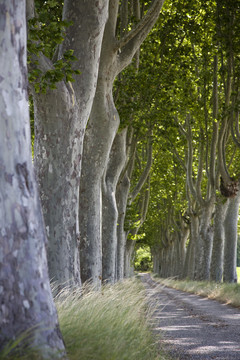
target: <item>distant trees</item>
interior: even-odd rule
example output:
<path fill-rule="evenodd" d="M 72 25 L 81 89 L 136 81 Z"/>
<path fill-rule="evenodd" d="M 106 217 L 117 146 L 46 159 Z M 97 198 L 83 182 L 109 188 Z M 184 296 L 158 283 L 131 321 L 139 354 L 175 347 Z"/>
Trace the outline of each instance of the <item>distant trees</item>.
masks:
<path fill-rule="evenodd" d="M 156 124 L 162 133 L 161 140 L 163 144 L 168 140 L 169 151 L 172 151 L 173 160 L 167 167 L 167 183 L 174 182 L 171 191 L 176 193 L 174 197 L 161 187 L 159 189 L 165 200 L 156 195 L 155 206 L 151 203 L 151 209 L 166 209 L 167 202 L 167 210 L 158 221 L 158 247 L 153 231 L 148 228 L 153 225 L 150 218 L 145 225 L 146 237 L 151 236 L 154 256 L 160 258 L 154 262 L 159 265 L 157 271 L 163 276 L 186 276 L 197 279 L 210 279 L 218 281 L 222 279 L 231 282 L 236 281 L 236 258 L 237 222 L 239 203 L 239 178 L 238 169 L 239 154 L 237 137 L 239 117 L 239 102 L 238 98 L 239 80 L 238 38 L 239 24 L 237 13 L 238 5 L 234 2 L 211 2 L 195 4 L 191 9 L 183 2 L 176 5 L 170 4 L 166 8 L 173 16 L 163 21 L 158 33 L 159 45 L 159 54 L 153 51 L 152 59 L 158 68 L 157 74 L 161 74 L 156 87 L 161 84 L 164 100 L 158 105 L 164 115 Z M 190 228 L 190 235 L 185 247 L 186 252 L 181 261 L 185 261 L 184 269 L 180 272 L 175 261 L 179 262 L 179 232 L 183 235 L 181 224 L 182 220 Z M 180 25 L 175 20 L 176 30 L 174 34 L 173 17 L 178 20 L 182 13 L 189 14 Z M 182 196 L 186 205 L 179 209 L 178 200 Z M 185 179 L 185 184 L 177 177 L 182 173 Z M 167 153 L 161 160 L 160 165 L 169 156 Z M 181 222 L 178 214 L 181 210 Z M 182 12 L 177 11 L 179 5 Z M 175 41 L 171 38 L 175 33 Z M 152 42 L 156 38 L 152 34 Z M 170 170 L 174 166 L 175 171 Z"/>

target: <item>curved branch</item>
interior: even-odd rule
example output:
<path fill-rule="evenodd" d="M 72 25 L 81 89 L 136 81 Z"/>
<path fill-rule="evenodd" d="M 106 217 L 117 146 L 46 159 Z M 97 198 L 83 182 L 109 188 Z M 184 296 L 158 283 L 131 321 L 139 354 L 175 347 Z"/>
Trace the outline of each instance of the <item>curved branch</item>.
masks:
<path fill-rule="evenodd" d="M 127 149 L 126 151 L 128 160 L 120 176 L 118 183 L 120 184 L 123 180 L 126 174 L 128 178 L 131 179 L 132 173 L 134 168 L 136 156 L 136 150 L 137 140 L 136 138 L 131 140 L 130 150 Z"/>
<path fill-rule="evenodd" d="M 195 199 L 197 198 L 196 190 L 193 182 L 192 175 L 193 154 L 192 141 L 192 135 L 191 128 L 189 122 L 189 115 L 188 115 L 186 120 L 188 128 L 187 138 L 188 144 L 187 166 L 187 182 L 190 192 Z"/>
<path fill-rule="evenodd" d="M 164 2 L 164 0 L 154 0 L 150 8 L 147 13 L 137 25 L 121 39 L 119 41 L 117 44 L 117 48 L 118 50 L 122 48 L 128 44 L 132 39 L 137 37 L 141 33 L 143 32 L 145 27 L 148 25 L 149 21 L 154 21 L 152 20 L 159 16 L 158 15 L 161 9 Z"/>
<path fill-rule="evenodd" d="M 173 152 L 173 153 L 176 157 L 178 160 L 180 164 L 186 173 L 186 171 L 187 169 L 185 164 L 183 160 L 174 146 L 172 146 Z"/>
<path fill-rule="evenodd" d="M 148 176 L 147 183 L 148 181 L 148 186 L 146 190 L 145 191 L 143 204 L 141 218 L 142 219 L 141 223 L 143 223 L 146 219 L 149 203 L 150 197 L 150 176 Z"/>
<path fill-rule="evenodd" d="M 122 38 L 118 41 L 116 46 L 115 51 L 119 51 L 120 55 L 119 56 L 119 72 L 128 65 L 131 61 L 134 55 L 142 43 L 145 39 L 157 20 L 161 9 L 165 0 L 154 0 L 150 8 L 147 13 L 137 25 L 129 32 Z"/>
<path fill-rule="evenodd" d="M 196 185 L 196 191 L 197 199 L 200 204 L 204 205 L 204 202 L 201 191 L 201 187 L 203 171 L 204 148 L 203 133 L 201 129 L 200 142 L 199 151 L 199 155 L 198 160 L 199 158 L 198 171 Z"/>
<path fill-rule="evenodd" d="M 105 33 L 106 33 L 111 36 L 112 39 L 114 39 L 116 34 L 117 19 L 118 15 L 119 4 L 119 0 L 110 0 L 109 3 L 109 15 L 107 23 L 106 22 Z"/>
<path fill-rule="evenodd" d="M 141 190 L 147 179 L 149 175 L 151 169 L 152 163 L 152 138 L 151 135 L 148 141 L 147 154 L 147 163 L 145 168 L 142 174 L 141 175 L 139 180 L 137 184 L 131 194 L 129 195 L 130 203 L 131 204 L 135 199 Z"/>
<path fill-rule="evenodd" d="M 213 123 L 213 131 L 211 143 L 210 162 L 210 167 L 209 171 L 210 175 L 210 183 L 213 189 L 215 189 L 216 185 L 216 154 L 218 139 L 218 133 L 219 123 L 215 121 Z"/>

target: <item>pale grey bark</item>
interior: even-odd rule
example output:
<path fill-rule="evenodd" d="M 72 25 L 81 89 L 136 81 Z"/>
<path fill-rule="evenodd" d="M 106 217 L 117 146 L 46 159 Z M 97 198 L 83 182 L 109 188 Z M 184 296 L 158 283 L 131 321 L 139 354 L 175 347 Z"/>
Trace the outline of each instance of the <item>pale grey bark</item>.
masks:
<path fill-rule="evenodd" d="M 184 279 L 186 277 L 192 279 L 194 279 L 195 269 L 195 265 L 196 257 L 195 259 L 196 253 L 196 242 L 198 237 L 199 231 L 199 218 L 196 214 L 192 214 L 190 218 L 190 240 L 187 249 L 184 266 L 183 275 Z"/>
<path fill-rule="evenodd" d="M 82 280 L 85 281 L 90 279 L 98 286 L 100 286 L 102 275 L 102 239 L 101 235 L 102 227 L 102 196 L 101 187 L 103 174 L 105 173 L 112 144 L 119 126 L 119 117 L 113 99 L 112 91 L 115 78 L 124 68 L 130 64 L 134 55 L 158 18 L 159 13 L 164 0 L 154 0 L 149 11 L 141 21 L 137 24 L 135 28 L 118 40 L 116 33 L 116 27 L 118 14 L 119 0 L 110 0 L 109 7 L 109 18 L 105 29 L 102 47 L 97 88 L 89 121 L 84 142 L 84 147 L 82 169 L 80 195 L 80 213 L 79 220 L 81 237 L 80 248 Z"/>
<path fill-rule="evenodd" d="M 224 248 L 225 236 L 224 227 L 224 223 L 226 212 L 228 205 L 228 200 L 221 197 L 218 197 L 216 202 L 214 220 L 213 241 L 213 245 L 211 262 L 210 275 L 210 281 L 220 282 L 222 281 L 223 271 L 223 262 Z"/>
<path fill-rule="evenodd" d="M 36 352 L 41 359 L 57 359 L 65 357 L 65 350 L 58 323 L 57 315 L 52 296 L 47 269 L 46 250 L 46 238 L 36 182 L 34 178 L 31 151 L 31 143 L 28 106 L 27 85 L 26 48 L 26 16 L 25 1 L 21 0 L 14 2 L 3 0 L 0 7 L 0 148 L 0 305 L 0 350 L 28 330 L 28 335 L 20 345 L 25 356 L 27 351 L 26 346 Z"/>
<path fill-rule="evenodd" d="M 212 213 L 213 215 L 214 203 L 210 201 L 206 206 L 201 209 L 202 213 L 200 217 L 199 224 L 199 232 L 198 236 L 195 251 L 196 249 L 195 258 L 195 278 L 198 280 L 208 280 L 210 276 L 210 266 L 212 250 L 212 245 L 213 235 L 211 223 Z"/>
<path fill-rule="evenodd" d="M 102 247 L 103 252 L 102 261 L 102 279 L 114 284 L 116 278 L 115 274 L 117 249 L 117 230 L 118 212 L 116 200 L 116 189 L 118 180 L 126 160 L 126 142 L 127 128 L 116 135 L 112 147 L 108 163 L 106 174 L 104 178 L 102 196 Z"/>
<path fill-rule="evenodd" d="M 157 242 L 161 239 L 156 239 L 156 243 L 151 247 L 151 252 L 153 260 L 153 273 L 156 274 L 160 275 L 160 271 L 161 267 L 160 263 L 161 253 L 161 247 L 159 243 Z"/>
<path fill-rule="evenodd" d="M 125 256 L 124 263 L 124 277 L 128 278 L 133 276 L 134 274 L 134 263 L 133 265 L 134 259 L 134 255 L 135 241 L 127 239 L 125 249 L 124 258 Z"/>
<path fill-rule="evenodd" d="M 135 161 L 136 147 L 137 141 L 131 137 L 131 142 L 126 150 L 128 154 L 128 160 L 125 169 L 124 169 L 118 184 L 117 189 L 116 195 L 118 211 L 118 215 L 117 238 L 117 247 L 116 270 L 116 279 L 123 279 L 124 275 L 124 257 L 127 234 L 124 228 L 125 219 L 127 208 L 127 204 L 130 187 L 130 181 L 134 167 Z"/>
<path fill-rule="evenodd" d="M 236 254 L 237 248 L 237 227 L 239 210 L 240 198 L 240 193 L 239 190 L 237 194 L 234 198 L 229 198 L 229 201 L 227 209 L 224 223 L 225 235 L 224 257 L 224 261 L 223 282 L 237 282 L 236 266 L 237 252 Z"/>
<path fill-rule="evenodd" d="M 48 255 L 49 270 L 51 279 L 59 285 L 79 286 L 81 284 L 79 258 L 79 228 L 78 224 L 79 202 L 79 185 L 81 166 L 83 140 L 85 128 L 88 120 L 96 87 L 101 46 L 104 28 L 108 13 L 108 1 L 78 1 L 64 0 L 63 18 L 74 22 L 68 29 L 64 42 L 60 47 L 57 58 L 61 58 L 65 50 L 74 49 L 74 55 L 79 59 L 73 65 L 82 72 L 73 84 L 63 82 L 57 83 L 57 89 L 53 91 L 47 90 L 46 94 L 34 94 L 35 122 L 35 162 L 47 232 L 49 240 Z M 41 56 L 39 60 L 41 68 L 45 71 L 52 68 L 51 61 Z"/>
<path fill-rule="evenodd" d="M 190 227 L 186 224 L 183 223 L 180 230 L 177 235 L 178 235 L 178 237 L 176 241 L 176 260 L 175 276 L 176 274 L 179 278 L 183 278 L 183 274 L 185 261 L 186 255 L 186 244 L 189 237 L 190 231 Z"/>
<path fill-rule="evenodd" d="M 126 173 L 125 175 L 121 182 L 118 186 L 117 191 L 117 197 L 118 215 L 117 238 L 117 247 L 116 270 L 116 274 L 117 280 L 123 279 L 124 273 L 124 258 L 125 248 L 127 233 L 124 228 L 125 219 L 127 206 L 127 202 L 130 186 L 130 180 Z"/>

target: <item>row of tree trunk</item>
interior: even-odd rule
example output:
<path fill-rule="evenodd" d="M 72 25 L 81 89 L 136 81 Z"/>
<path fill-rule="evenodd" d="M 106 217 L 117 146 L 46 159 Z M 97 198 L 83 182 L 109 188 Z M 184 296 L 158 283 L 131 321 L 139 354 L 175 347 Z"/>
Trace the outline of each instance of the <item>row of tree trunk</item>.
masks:
<path fill-rule="evenodd" d="M 236 266 L 237 252 L 237 232 L 238 216 L 240 200 L 240 192 L 233 198 L 224 200 L 219 198 L 215 205 L 214 213 L 208 215 L 213 222 L 207 222 L 206 213 L 203 212 L 200 216 L 196 214 L 191 214 L 188 225 L 182 218 L 178 232 L 171 234 L 170 238 L 165 237 L 163 242 L 165 246 L 159 246 L 155 245 L 152 249 L 153 259 L 153 271 L 163 277 L 175 277 L 180 279 L 187 278 L 194 280 L 205 280 L 219 282 L 237 282 Z"/>
<path fill-rule="evenodd" d="M 20 0 L 16 2 L 2 0 L 0 8 L 1 25 L 0 30 L 0 120 L 1 124 L 0 141 L 0 323 L 0 351 L 25 332 L 26 336 L 24 346 L 29 345 L 44 359 L 66 358 L 63 341 L 59 329 L 57 315 L 51 292 L 49 278 L 59 287 L 80 287 L 82 281 L 91 281 L 98 289 L 103 280 L 113 282 L 123 278 L 125 258 L 130 259 L 130 250 L 125 254 L 127 236 L 124 226 L 136 141 L 129 129 L 118 131 L 120 121 L 113 99 L 113 82 L 117 75 L 129 64 L 156 21 L 164 0 L 153 0 L 147 12 L 143 11 L 141 21 L 137 15 L 135 24 L 131 23 L 132 30 L 128 32 L 128 24 L 133 17 L 133 10 L 139 13 L 139 2 L 122 1 L 120 12 L 122 17 L 120 31 L 117 22 L 120 4 L 118 0 L 82 1 L 64 0 L 63 19 L 73 22 L 67 29 L 64 41 L 56 50 L 53 61 L 40 53 L 34 64 L 43 74 L 54 69 L 54 61 L 62 59 L 65 51 L 73 50 L 77 60 L 75 66 L 82 72 L 73 84 L 63 80 L 57 83 L 54 91 L 47 89 L 45 94 L 31 89 L 34 105 L 35 140 L 34 145 L 34 162 L 37 184 L 34 177 L 31 155 L 31 143 L 28 108 L 26 53 L 26 13 L 29 20 L 35 16 L 34 0 Z M 150 163 L 147 166 L 134 197 L 141 189 L 148 176 Z M 146 215 L 143 208 L 141 220 Z"/>

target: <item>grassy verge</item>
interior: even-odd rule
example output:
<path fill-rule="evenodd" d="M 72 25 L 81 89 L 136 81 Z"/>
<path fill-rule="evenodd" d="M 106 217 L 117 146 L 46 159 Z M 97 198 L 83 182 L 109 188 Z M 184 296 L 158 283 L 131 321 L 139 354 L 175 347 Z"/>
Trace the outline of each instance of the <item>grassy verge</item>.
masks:
<path fill-rule="evenodd" d="M 88 360 L 163 360 L 167 359 L 164 354 L 159 354 L 159 349 L 155 343 L 150 329 L 145 301 L 143 286 L 138 280 L 126 280 L 113 286 L 104 286 L 101 292 L 94 292 L 86 290 L 83 296 L 69 294 L 64 301 L 60 298 L 57 302 L 57 306 L 59 315 L 60 326 L 66 345 L 67 351 L 71 360 L 77 360 L 81 359 Z"/>
<path fill-rule="evenodd" d="M 222 284 L 212 282 L 202 281 L 201 282 L 197 281 L 184 280 L 164 279 L 160 279 L 156 277 L 155 280 L 165 285 L 179 290 L 188 292 L 220 301 L 221 302 L 229 304 L 236 307 L 240 307 L 240 283 L 234 284 L 220 283 Z"/>
<path fill-rule="evenodd" d="M 65 343 L 69 360 L 162 360 L 171 359 L 162 351 L 157 343 L 151 330 L 150 322 L 152 322 L 151 316 L 151 311 L 146 305 L 144 288 L 141 282 L 136 279 L 129 279 L 111 286 L 104 286 L 100 292 L 93 291 L 88 287 L 84 288 L 81 293 L 77 292 L 72 293 L 64 292 L 55 299 L 58 311 L 60 326 Z M 16 346 L 22 341 L 25 335 L 14 342 L 5 347 L 0 354 L 0 360 L 4 359 L 19 360 L 40 359 L 31 349 L 27 349 L 20 355 Z"/>

